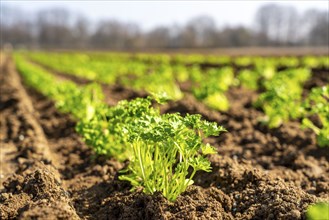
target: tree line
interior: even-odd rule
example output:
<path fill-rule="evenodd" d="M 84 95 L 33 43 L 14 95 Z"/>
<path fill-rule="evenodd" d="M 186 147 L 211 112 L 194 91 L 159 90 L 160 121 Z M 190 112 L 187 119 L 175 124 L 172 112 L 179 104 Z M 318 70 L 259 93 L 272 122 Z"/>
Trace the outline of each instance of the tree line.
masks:
<path fill-rule="evenodd" d="M 229 47 L 266 46 L 328 46 L 329 38 L 329 14 L 328 9 L 321 10 L 315 9 L 308 10 L 303 13 L 298 13 L 294 7 L 275 4 L 267 4 L 260 7 L 254 17 L 254 24 L 250 26 L 226 26 L 219 29 L 214 19 L 208 16 L 201 16 L 193 18 L 183 25 L 159 26 L 149 31 L 143 31 L 137 23 L 122 22 L 114 19 L 92 22 L 82 15 L 72 13 L 68 10 L 63 8 L 54 8 L 38 11 L 34 16 L 3 4 L 1 24 L 1 47 L 8 43 L 17 48 L 21 47 L 34 48 L 47 48 L 86 49 L 91 48 L 98 49 L 125 49 L 148 48 L 206 48 Z"/>

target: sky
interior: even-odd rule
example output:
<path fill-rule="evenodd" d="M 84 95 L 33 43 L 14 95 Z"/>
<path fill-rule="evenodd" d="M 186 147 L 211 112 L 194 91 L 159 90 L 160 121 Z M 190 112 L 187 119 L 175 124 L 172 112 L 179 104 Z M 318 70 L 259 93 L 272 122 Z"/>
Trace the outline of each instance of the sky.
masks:
<path fill-rule="evenodd" d="M 121 21 L 138 23 L 144 31 L 160 25 L 170 25 L 174 24 L 183 25 L 191 18 L 202 15 L 207 15 L 212 17 L 218 26 L 233 25 L 252 25 L 256 11 L 261 6 L 268 3 L 275 3 L 283 5 L 289 5 L 293 6 L 301 13 L 306 10 L 311 8 L 328 10 L 329 6 L 328 0 L 288 1 L 237 1 L 173 1 L 122 1 L 43 1 L 26 1 L 2 0 L 0 4 L 5 4 L 22 10 L 32 14 L 40 10 L 55 7 L 61 7 L 66 8 L 73 12 L 83 14 L 90 20 L 95 22 L 104 19 L 115 19 Z"/>

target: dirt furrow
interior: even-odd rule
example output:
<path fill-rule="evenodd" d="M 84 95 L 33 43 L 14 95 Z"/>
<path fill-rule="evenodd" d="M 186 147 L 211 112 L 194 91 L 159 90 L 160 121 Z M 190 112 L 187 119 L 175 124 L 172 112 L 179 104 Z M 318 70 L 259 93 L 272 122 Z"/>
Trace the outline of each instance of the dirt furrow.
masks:
<path fill-rule="evenodd" d="M 0 208 L 0 219 L 7 219 L 17 218 L 26 219 L 47 219 L 60 217 L 74 219 L 79 219 L 74 209 L 70 204 L 70 199 L 66 192 L 61 185 L 61 179 L 58 170 L 56 169 L 57 159 L 49 150 L 48 143 L 41 127 L 35 117 L 35 112 L 31 101 L 25 90 L 20 83 L 20 79 L 16 72 L 12 62 L 8 59 L 3 67 L 0 75 L 1 85 L 1 94 L 0 103 L 1 117 L 0 121 L 1 139 L 1 175 Z"/>
<path fill-rule="evenodd" d="M 45 131 L 52 153 L 57 155 L 60 159 L 58 168 L 65 186 L 72 199 L 73 204 L 77 212 L 81 218 L 87 219 L 92 217 L 93 213 L 97 211 L 102 198 L 111 194 L 113 190 L 124 189 L 129 190 L 129 186 L 125 183 L 117 180 L 118 171 L 124 167 L 124 164 L 112 159 L 107 159 L 100 157 L 95 157 L 92 150 L 86 146 L 79 136 L 75 131 L 75 127 L 76 123 L 70 115 L 61 113 L 56 110 L 53 102 L 32 89 L 28 89 L 30 96 L 37 111 L 38 120 Z"/>

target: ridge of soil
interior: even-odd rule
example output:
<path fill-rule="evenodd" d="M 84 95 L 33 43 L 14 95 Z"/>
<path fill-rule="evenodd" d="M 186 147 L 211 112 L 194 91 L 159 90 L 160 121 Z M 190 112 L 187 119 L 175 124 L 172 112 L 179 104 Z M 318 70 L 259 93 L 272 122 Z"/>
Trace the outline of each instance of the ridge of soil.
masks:
<path fill-rule="evenodd" d="M 298 121 L 290 122 L 278 128 L 270 130 L 261 125 L 258 118 L 263 116 L 262 112 L 252 108 L 252 102 L 258 93 L 241 88 L 231 89 L 227 94 L 232 106 L 231 110 L 225 113 L 210 110 L 188 94 L 180 101 L 171 103 L 161 108 L 161 112 L 201 113 L 205 119 L 218 122 L 230 131 L 217 138 L 208 138 L 209 142 L 217 147 L 219 154 L 210 156 L 213 169 L 211 173 L 199 172 L 195 178 L 195 185 L 190 187 L 173 203 L 168 202 L 161 194 L 147 195 L 140 191 L 131 192 L 129 183 L 118 180 L 118 171 L 127 165 L 114 160 L 102 157 L 95 157 L 91 149 L 86 146 L 74 130 L 75 122 L 69 115 L 58 112 L 53 102 L 31 89 L 27 89 L 28 94 L 23 101 L 19 96 L 16 87 L 10 80 L 21 81 L 8 76 L 17 74 L 13 68 L 1 72 L 0 76 L 3 84 L 0 102 L 1 115 L 6 116 L 1 119 L 1 149 L 12 149 L 6 156 L 11 154 L 12 162 L 4 161 L 4 164 L 14 163 L 8 169 L 14 175 L 6 175 L 0 194 L 0 215 L 2 219 L 18 218 L 23 219 L 168 219 L 305 219 L 305 210 L 308 205 L 327 198 L 328 193 L 329 167 L 327 153 L 315 145 L 315 136 L 308 130 L 300 130 Z M 41 135 L 30 135 L 22 133 L 29 144 L 23 146 L 20 142 L 21 129 L 7 122 L 12 115 L 24 128 L 30 124 L 21 119 L 29 114 L 41 131 Z M 21 149 L 34 148 L 42 135 L 46 141 L 44 149 L 48 149 L 49 153 L 40 157 L 37 150 L 32 150 L 25 153 L 23 159 L 19 159 Z M 18 109 L 17 105 L 25 100 L 31 100 L 33 108 L 32 113 Z"/>
<path fill-rule="evenodd" d="M 31 101 L 23 88 L 11 62 L 8 59 L 5 65 L 1 67 L 1 72 L 0 76 L 1 84 L 1 96 L 0 100 L 1 112 L 0 126 L 1 134 L 1 170 L 0 219 L 11 219 L 15 218 L 28 219 L 36 218 L 45 219 L 49 216 L 56 216 L 67 219 L 79 219 L 73 207 L 70 203 L 70 200 L 61 184 L 60 176 L 55 166 L 57 158 L 51 154 L 46 138 L 40 125 L 34 116 L 34 109 Z"/>

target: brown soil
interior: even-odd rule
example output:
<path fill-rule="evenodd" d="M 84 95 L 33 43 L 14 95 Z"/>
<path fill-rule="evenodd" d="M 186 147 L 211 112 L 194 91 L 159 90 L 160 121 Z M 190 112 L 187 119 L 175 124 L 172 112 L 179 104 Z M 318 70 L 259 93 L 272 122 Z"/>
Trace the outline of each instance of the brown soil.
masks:
<path fill-rule="evenodd" d="M 0 215 L 1 219 L 11 219 L 15 218 L 28 219 L 37 218 L 42 219 L 46 219 L 50 216 L 56 216 L 60 218 L 71 219 L 79 219 L 74 208 L 70 203 L 70 199 L 61 184 L 61 179 L 58 171 L 55 167 L 58 160 L 57 156 L 52 154 L 46 138 L 34 113 L 34 109 L 31 100 L 23 88 L 11 62 L 7 62 L 6 66 L 2 66 L 1 76 L 1 100 L 0 98 L 1 114 L 0 126 L 1 134 L 1 174 Z"/>
<path fill-rule="evenodd" d="M 308 130 L 300 130 L 298 121 L 286 123 L 279 128 L 270 130 L 260 124 L 259 119 L 264 114 L 252 107 L 252 101 L 257 97 L 257 93 L 241 88 L 231 89 L 227 94 L 232 104 L 230 112 L 222 113 L 210 110 L 187 94 L 183 100 L 160 107 L 163 112 L 200 113 L 208 120 L 215 121 L 227 128 L 228 132 L 217 138 L 209 138 L 209 142 L 217 147 L 219 154 L 210 156 L 213 168 L 211 173 L 198 173 L 195 179 L 195 184 L 179 197 L 175 203 L 170 203 L 159 194 L 151 196 L 138 191 L 130 192 L 130 184 L 118 180 L 118 171 L 126 165 L 113 159 L 98 157 L 84 144 L 74 130 L 75 122 L 70 116 L 57 111 L 51 101 L 31 89 L 23 87 L 11 63 L 7 62 L 6 66 L 1 70 L 1 97 L 0 101 L 1 119 L 1 159 L 1 180 L 4 186 L 0 192 L 0 219 L 144 219 L 305 219 L 305 211 L 307 206 L 321 199 L 327 199 L 329 192 L 329 173 L 328 152 L 316 146 L 314 134 Z M 121 99 L 140 95 L 123 95 L 127 90 L 123 88 L 115 89 L 106 92 L 107 95 L 117 90 L 117 96 L 113 95 L 113 104 Z"/>

